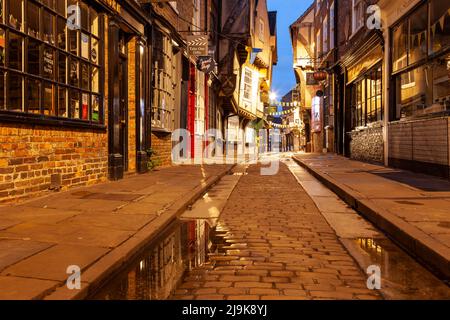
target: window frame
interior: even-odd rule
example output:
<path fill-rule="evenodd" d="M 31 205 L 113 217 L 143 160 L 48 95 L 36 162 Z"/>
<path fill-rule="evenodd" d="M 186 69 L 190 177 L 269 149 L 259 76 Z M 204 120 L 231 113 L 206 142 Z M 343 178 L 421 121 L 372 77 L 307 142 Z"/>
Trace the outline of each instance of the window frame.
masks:
<path fill-rule="evenodd" d="M 82 0 L 78 2 L 84 4 L 88 11 L 88 30 L 83 29 L 77 30 L 77 41 L 80 41 L 82 32 L 88 35 L 88 59 L 83 59 L 79 50 L 76 55 L 69 51 L 69 31 L 64 24 L 65 49 L 59 46 L 58 35 L 60 30 L 58 23 L 67 22 L 67 6 L 68 2 L 64 1 L 65 5 L 65 13 L 60 12 L 57 2 L 52 2 L 49 7 L 44 1 L 24 0 L 20 3 L 22 7 L 22 25 L 19 31 L 8 23 L 9 10 L 7 1 L 2 1 L 3 7 L 3 15 L 0 19 L 0 27 L 5 33 L 5 62 L 0 68 L 5 77 L 4 96 L 4 105 L 0 106 L 0 122 L 17 122 L 47 125 L 62 125 L 70 127 L 92 128 L 105 129 L 104 88 L 103 84 L 105 67 L 104 44 L 101 36 L 104 31 L 104 14 L 99 6 L 93 6 Z M 9 37 L 10 33 L 19 35 L 22 39 L 22 65 L 21 70 L 13 70 L 8 63 Z M 7 80 L 11 75 L 17 75 L 21 77 L 22 87 L 22 103 L 21 110 L 9 110 L 9 97 L 10 93 Z M 78 71 L 78 87 L 70 85 L 68 75 L 70 67 L 69 59 L 77 59 L 78 63 L 84 62 L 88 67 L 88 89 L 83 89 L 81 85 L 81 66 Z M 39 112 L 30 113 L 28 109 L 29 90 L 27 85 L 31 82 L 39 83 Z M 39 53 L 39 74 L 31 73 L 28 61 L 28 47 L 31 42 L 36 43 Z M 28 9 L 32 6 L 37 6 L 39 30 L 31 34 L 28 29 Z M 76 116 L 70 115 L 69 96 L 69 90 L 78 90 L 80 96 L 79 105 L 80 114 Z M 52 74 L 50 78 L 44 74 L 44 50 L 49 50 L 53 54 L 52 69 Z M 48 14 L 51 19 L 52 41 L 45 41 L 44 32 L 44 16 Z M 48 85 L 52 86 L 51 113 L 47 115 L 44 98 L 45 94 L 44 88 Z M 82 100 L 83 94 L 87 94 L 88 100 L 87 119 L 82 119 Z M 92 12 L 96 12 L 98 19 L 97 36 L 91 29 L 91 16 Z M 65 71 L 66 77 L 63 81 L 60 77 L 61 57 L 66 58 Z M 92 80 L 92 70 L 97 70 L 98 90 L 94 91 Z M 92 61 L 93 38 L 95 38 L 97 51 L 96 61 Z M 98 101 L 98 121 L 94 119 L 94 101 Z M 62 92 L 66 95 L 64 99 L 59 98 Z M 65 109 L 66 117 L 59 112 Z M 60 101 L 65 101 L 65 106 L 60 106 Z"/>
<path fill-rule="evenodd" d="M 359 128 L 364 128 L 373 123 L 376 123 L 384 120 L 384 104 L 383 81 L 383 66 L 382 62 L 379 62 L 358 78 L 351 84 L 350 91 L 350 99 L 352 114 L 352 130 Z M 380 91 L 379 89 L 380 94 L 372 94 L 369 84 L 370 77 L 375 74 L 375 81 L 379 81 Z M 369 105 L 374 98 L 375 100 L 375 110 L 376 120 L 369 120 Z M 378 107 L 378 99 L 381 105 Z"/>
<path fill-rule="evenodd" d="M 365 15 L 364 10 L 364 1 L 362 0 L 352 0 L 352 35 L 357 33 L 358 31 L 364 27 L 364 19 Z M 355 9 L 360 7 L 361 9 L 361 16 L 357 17 Z M 358 27 L 356 23 L 358 20 L 358 18 L 361 19 L 360 23 L 361 23 Z"/>
<path fill-rule="evenodd" d="M 411 18 L 425 6 L 427 13 L 427 17 L 426 40 L 427 38 L 426 48 L 427 52 L 423 58 L 411 63 L 410 62 L 410 41 L 407 41 L 406 46 L 406 54 L 404 58 L 406 61 L 405 66 L 394 70 L 395 59 L 394 55 L 391 55 L 389 60 L 389 77 L 392 89 L 390 92 L 389 121 L 395 121 L 416 119 L 418 117 L 423 117 L 423 115 L 413 115 L 405 117 L 398 116 L 398 100 L 399 94 L 397 86 L 397 81 L 401 80 L 402 76 L 423 67 L 426 68 L 431 66 L 441 58 L 450 54 L 450 45 L 436 52 L 431 51 L 432 44 L 431 29 L 431 7 L 433 0 L 423 0 L 416 5 L 410 10 L 400 19 L 393 24 L 389 29 L 390 42 L 389 45 L 391 52 L 394 52 L 394 31 L 403 24 L 406 24 L 408 32 L 407 39 L 410 39 L 410 30 L 411 32 L 410 22 Z M 431 117 L 438 116 L 442 113 L 434 113 L 425 114 L 425 117 Z M 450 110 L 445 112 L 450 114 Z"/>

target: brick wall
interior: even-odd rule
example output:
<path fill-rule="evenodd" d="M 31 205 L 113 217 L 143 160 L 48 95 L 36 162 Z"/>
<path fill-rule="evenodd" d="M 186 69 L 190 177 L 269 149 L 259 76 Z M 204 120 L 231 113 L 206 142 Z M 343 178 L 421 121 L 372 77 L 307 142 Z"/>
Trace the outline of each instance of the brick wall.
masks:
<path fill-rule="evenodd" d="M 107 177 L 107 136 L 105 132 L 96 132 L 87 130 L 49 129 L 45 127 L 13 124 L 2 124 L 0 128 L 0 179 L 0 202 L 10 201 L 39 194 L 49 189 L 52 175 L 57 174 L 61 176 L 63 189 L 70 187 L 87 185 L 105 181 Z"/>
<path fill-rule="evenodd" d="M 351 133 L 352 139 L 350 146 L 351 158 L 356 160 L 363 161 L 378 163 L 384 163 L 384 149 L 383 128 L 381 124 L 376 124 L 371 127 L 363 130 L 358 131 L 354 131 Z"/>
<path fill-rule="evenodd" d="M 151 145 L 156 154 L 152 159 L 159 160 L 161 166 L 169 166 L 172 164 L 171 157 L 172 146 L 171 135 L 170 133 L 156 132 L 152 132 Z"/>

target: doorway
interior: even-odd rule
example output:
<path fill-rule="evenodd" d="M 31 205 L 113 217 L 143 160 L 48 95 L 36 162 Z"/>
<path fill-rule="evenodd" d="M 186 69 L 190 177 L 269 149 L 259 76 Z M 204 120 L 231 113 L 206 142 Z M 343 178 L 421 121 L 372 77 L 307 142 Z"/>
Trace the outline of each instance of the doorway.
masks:
<path fill-rule="evenodd" d="M 119 59 L 118 63 L 119 71 L 118 77 L 119 87 L 119 99 L 120 103 L 119 112 L 119 139 L 120 153 L 123 157 L 122 156 L 123 161 L 122 165 L 125 173 L 128 171 L 128 87 L 127 83 L 128 79 L 128 70 L 127 65 L 128 61 L 126 52 L 126 48 L 124 52 L 120 51 Z"/>

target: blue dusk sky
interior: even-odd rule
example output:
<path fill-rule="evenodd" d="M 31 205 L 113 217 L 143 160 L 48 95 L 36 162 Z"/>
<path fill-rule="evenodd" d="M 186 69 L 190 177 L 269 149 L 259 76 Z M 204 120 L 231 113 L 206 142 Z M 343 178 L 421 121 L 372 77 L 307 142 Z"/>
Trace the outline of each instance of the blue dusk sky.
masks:
<path fill-rule="evenodd" d="M 273 78 L 272 89 L 277 95 L 279 99 L 290 91 L 296 84 L 293 68 L 293 53 L 289 31 L 289 26 L 299 18 L 306 10 L 312 2 L 312 0 L 268 0 L 268 7 L 269 11 L 277 11 L 278 51 L 278 65 L 274 67 L 274 74 Z"/>

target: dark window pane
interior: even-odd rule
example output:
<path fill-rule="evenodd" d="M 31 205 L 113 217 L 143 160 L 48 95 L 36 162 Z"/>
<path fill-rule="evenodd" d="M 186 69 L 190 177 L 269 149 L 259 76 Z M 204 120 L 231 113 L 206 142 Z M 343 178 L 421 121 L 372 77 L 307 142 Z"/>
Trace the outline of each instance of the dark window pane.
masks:
<path fill-rule="evenodd" d="M 40 43 L 37 41 L 29 38 L 27 51 L 28 59 L 28 72 L 32 74 L 39 75 L 40 75 Z"/>
<path fill-rule="evenodd" d="M 91 91 L 97 93 L 99 93 L 99 69 L 95 67 L 91 67 Z"/>
<path fill-rule="evenodd" d="M 69 52 L 75 55 L 78 55 L 78 32 L 75 30 L 68 30 L 69 38 Z"/>
<path fill-rule="evenodd" d="M 32 37 L 36 38 L 40 38 L 39 33 L 39 7 L 30 1 L 28 4 L 27 17 L 27 33 Z"/>
<path fill-rule="evenodd" d="M 397 78 L 397 94 L 398 92 L 397 101 L 397 118 L 405 118 L 417 115 L 425 114 L 427 105 L 431 105 L 431 93 L 432 88 L 426 79 L 431 79 L 428 68 L 422 66 L 411 71 L 404 73 Z"/>
<path fill-rule="evenodd" d="M 39 114 L 40 112 L 40 88 L 41 84 L 39 80 L 29 79 L 27 81 L 27 97 L 26 106 L 29 113 L 34 113 Z"/>
<path fill-rule="evenodd" d="M 94 35 L 98 37 L 99 35 L 99 16 L 97 12 L 93 9 L 91 7 L 90 12 L 90 24 L 91 24 L 90 28 L 90 32 Z"/>
<path fill-rule="evenodd" d="M 66 1 L 64 0 L 56 0 L 56 10 L 57 12 L 65 17 L 66 17 Z"/>
<path fill-rule="evenodd" d="M 52 9 L 55 9 L 54 2 L 54 0 L 42 0 L 42 3 Z M 60 0 L 55 0 L 58 1 L 62 1 Z"/>
<path fill-rule="evenodd" d="M 44 10 L 43 19 L 43 40 L 48 43 L 54 45 L 55 43 L 54 21 L 54 15 L 49 12 L 50 11 Z"/>
<path fill-rule="evenodd" d="M 433 0 L 430 7 L 431 29 L 431 45 L 430 52 L 437 52 L 446 48 L 450 46 L 450 2 L 447 0 Z"/>
<path fill-rule="evenodd" d="M 69 95 L 69 105 L 70 115 L 72 118 L 76 118 L 79 119 L 80 117 L 80 99 L 79 92 L 76 90 L 70 90 Z"/>
<path fill-rule="evenodd" d="M 415 12 L 410 18 L 410 43 L 409 64 L 412 64 L 426 57 L 427 53 L 427 34 L 428 16 L 427 5 L 423 5 L 420 9 Z"/>
<path fill-rule="evenodd" d="M 43 52 L 43 73 L 44 77 L 54 80 L 55 57 L 54 50 L 49 47 L 45 46 Z"/>
<path fill-rule="evenodd" d="M 58 92 L 58 116 L 63 117 L 68 117 L 67 110 L 67 89 L 62 87 L 59 87 Z"/>
<path fill-rule="evenodd" d="M 3 110 L 5 107 L 5 72 L 0 70 L 0 110 Z"/>
<path fill-rule="evenodd" d="M 99 41 L 96 39 L 92 37 L 91 38 L 91 47 L 92 45 L 91 52 L 91 60 L 93 63 L 98 64 L 99 62 L 99 56 L 98 58 L 99 52 Z"/>
<path fill-rule="evenodd" d="M 81 25 L 82 29 L 87 30 L 89 30 L 89 19 L 88 15 L 89 13 L 89 9 L 87 5 L 81 2 L 79 2 L 81 13 Z"/>
<path fill-rule="evenodd" d="M 65 54 L 59 53 L 58 72 L 58 79 L 60 83 L 66 84 L 67 82 L 67 58 Z"/>
<path fill-rule="evenodd" d="M 5 62 L 5 52 L 6 38 L 6 34 L 5 30 L 0 28 L 0 65 L 4 66 Z"/>
<path fill-rule="evenodd" d="M 43 88 L 43 110 L 45 115 L 56 115 L 56 111 L 54 99 L 55 93 L 55 88 L 53 84 L 45 82 Z"/>
<path fill-rule="evenodd" d="M 433 87 L 432 112 L 439 112 L 443 111 L 450 110 L 450 54 L 437 60 L 433 65 Z"/>
<path fill-rule="evenodd" d="M 93 95 L 92 98 L 92 105 L 91 103 L 92 109 L 92 121 L 96 122 L 100 122 L 100 97 L 95 95 Z"/>
<path fill-rule="evenodd" d="M 65 50 L 66 48 L 66 26 L 67 24 L 65 20 L 61 18 L 58 18 L 57 23 L 57 37 L 58 47 L 61 49 Z"/>
<path fill-rule="evenodd" d="M 393 66 L 394 72 L 407 66 L 407 50 L 408 28 L 408 24 L 409 23 L 405 22 L 400 25 L 394 29 L 393 34 Z"/>
<path fill-rule="evenodd" d="M 9 66 L 10 68 L 22 71 L 22 54 L 23 38 L 20 36 L 14 33 L 9 32 Z"/>
<path fill-rule="evenodd" d="M 82 89 L 87 90 L 89 90 L 89 68 L 88 64 L 85 63 L 81 63 L 81 85 Z"/>
<path fill-rule="evenodd" d="M 83 93 L 82 96 L 82 101 L 81 118 L 83 120 L 89 120 L 89 95 L 85 93 Z"/>
<path fill-rule="evenodd" d="M 85 59 L 89 59 L 89 37 L 87 34 L 83 33 L 81 33 L 81 56 Z"/>
<path fill-rule="evenodd" d="M 8 95 L 8 104 L 7 109 L 11 111 L 19 111 L 19 112 L 23 111 L 22 103 L 23 93 L 23 77 L 17 74 L 13 73 L 9 73 L 8 82 L 9 90 Z"/>
<path fill-rule="evenodd" d="M 23 1 L 21 0 L 9 0 L 9 16 L 7 17 L 9 25 L 14 28 L 18 30 L 22 30 L 23 21 L 22 14 L 22 5 Z"/>
<path fill-rule="evenodd" d="M 2 0 L 0 0 L 0 22 L 4 23 L 2 22 L 4 22 L 3 17 L 4 17 L 3 4 L 4 1 Z"/>
<path fill-rule="evenodd" d="M 79 85 L 79 62 L 75 59 L 71 58 L 70 60 L 69 79 L 69 83 L 70 85 L 78 87 Z"/>

